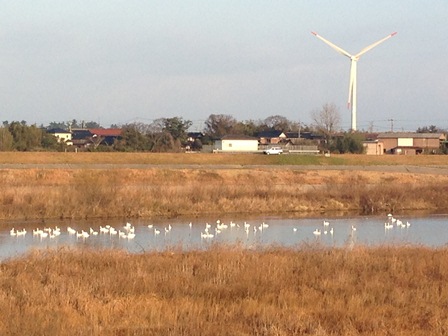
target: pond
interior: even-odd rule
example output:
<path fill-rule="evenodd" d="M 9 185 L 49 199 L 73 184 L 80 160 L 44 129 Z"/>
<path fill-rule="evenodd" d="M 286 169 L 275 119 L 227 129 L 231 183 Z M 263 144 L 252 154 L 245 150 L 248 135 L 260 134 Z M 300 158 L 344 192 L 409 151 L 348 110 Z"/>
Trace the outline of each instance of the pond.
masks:
<path fill-rule="evenodd" d="M 237 244 L 251 249 L 270 246 L 298 247 L 302 244 L 313 244 L 317 242 L 321 245 L 332 247 L 352 247 L 356 245 L 372 246 L 397 244 L 426 246 L 434 248 L 444 246 L 448 243 L 448 215 L 433 215 L 429 216 L 380 216 L 364 217 L 360 216 L 325 218 L 288 218 L 268 217 L 252 218 L 245 220 L 220 220 L 215 218 L 159 220 L 111 221 L 48 222 L 43 223 L 31 222 L 2 222 L 0 233 L 0 260 L 20 256 L 33 249 L 46 249 L 68 247 L 116 248 L 135 253 L 151 251 L 161 251 L 173 248 L 179 248 L 185 250 L 208 248 L 211 244 L 220 243 L 230 245 Z"/>

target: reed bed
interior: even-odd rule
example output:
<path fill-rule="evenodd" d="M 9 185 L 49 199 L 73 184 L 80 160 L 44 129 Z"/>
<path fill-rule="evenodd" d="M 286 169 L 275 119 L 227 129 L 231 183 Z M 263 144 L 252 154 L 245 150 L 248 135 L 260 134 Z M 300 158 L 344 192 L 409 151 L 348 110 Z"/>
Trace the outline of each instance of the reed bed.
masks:
<path fill-rule="evenodd" d="M 421 247 L 394 247 L 342 249 L 323 248 L 318 245 L 304 245 L 293 249 L 271 248 L 260 250 L 247 250 L 237 247 L 216 246 L 206 251 L 171 251 L 133 255 L 118 251 L 65 250 L 34 252 L 23 258 L 3 262 L 0 266 L 0 334 L 5 335 L 274 335 L 279 336 L 288 335 L 444 335 L 448 333 L 448 249 L 428 249 Z"/>
<path fill-rule="evenodd" d="M 150 169 L 115 169 L 111 170 L 93 169 L 0 169 L 0 219 L 101 218 L 129 218 L 163 216 L 198 215 L 218 213 L 258 214 L 262 213 L 277 214 L 295 213 L 295 215 L 326 211 L 356 211 L 363 214 L 397 212 L 404 210 L 448 210 L 448 198 L 444 197 L 448 184 L 448 176 L 436 176 L 423 174 L 350 171 L 306 171 L 259 169 L 171 169 L 154 168 Z"/>

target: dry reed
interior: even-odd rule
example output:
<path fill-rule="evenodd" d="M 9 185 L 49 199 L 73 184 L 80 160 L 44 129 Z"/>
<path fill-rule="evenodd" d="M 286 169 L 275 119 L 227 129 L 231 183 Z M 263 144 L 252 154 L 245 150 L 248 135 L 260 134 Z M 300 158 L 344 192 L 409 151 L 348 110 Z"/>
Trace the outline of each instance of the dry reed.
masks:
<path fill-rule="evenodd" d="M 209 213 L 294 213 L 299 214 L 320 211 L 357 211 L 361 213 L 373 213 L 396 212 L 404 210 L 448 210 L 448 199 L 442 196 L 447 189 L 448 177 L 422 174 L 369 172 L 311 171 L 278 170 L 264 169 L 172 169 L 152 168 L 148 169 L 115 169 L 111 170 L 95 169 L 5 169 L 0 171 L 2 182 L 0 186 L 0 218 L 6 219 L 57 218 L 119 218 L 190 215 L 203 215 Z"/>
<path fill-rule="evenodd" d="M 270 335 L 443 335 L 448 333 L 448 250 L 416 247 L 393 247 L 345 249 L 330 249 L 309 245 L 291 249 L 272 248 L 256 251 L 217 246 L 208 251 L 172 251 L 134 255 L 116 251 L 64 250 L 32 253 L 26 257 L 0 264 L 0 334 L 7 335 Z"/>

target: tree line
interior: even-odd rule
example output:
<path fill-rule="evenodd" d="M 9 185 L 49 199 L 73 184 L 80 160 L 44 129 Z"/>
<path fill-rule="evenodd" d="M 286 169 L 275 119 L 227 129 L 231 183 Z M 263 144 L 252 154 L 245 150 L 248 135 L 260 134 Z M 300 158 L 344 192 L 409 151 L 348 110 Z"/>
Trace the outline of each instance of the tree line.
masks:
<path fill-rule="evenodd" d="M 147 152 L 178 152 L 190 148 L 194 150 L 200 150 L 202 146 L 212 144 L 214 139 L 218 139 L 225 135 L 243 135 L 257 138 L 261 132 L 270 131 L 293 132 L 301 133 L 311 132 L 322 137 L 321 149 L 341 153 L 362 153 L 364 148 L 361 142 L 365 140 L 365 134 L 361 132 L 341 132 L 340 127 L 341 116 L 337 107 L 333 104 L 324 104 L 321 108 L 310 112 L 313 122 L 310 126 L 301 122 L 293 121 L 281 115 L 273 115 L 261 120 L 250 120 L 240 121 L 230 115 L 220 114 L 212 114 L 204 121 L 204 127 L 201 132 L 203 136 L 191 140 L 188 136 L 192 121 L 186 120 L 181 117 L 161 118 L 148 123 L 137 122 L 121 125 L 111 125 L 111 128 L 121 128 L 121 136 L 111 145 L 98 145 L 88 149 L 98 151 Z M 54 135 L 46 131 L 59 128 L 65 130 L 102 128 L 100 124 L 92 121 L 80 122 L 74 119 L 67 122 L 52 122 L 45 126 L 27 125 L 26 121 L 4 121 L 0 131 L 0 151 L 66 151 L 71 149 L 66 143 L 58 141 Z M 416 132 L 444 132 L 434 125 L 418 128 Z"/>

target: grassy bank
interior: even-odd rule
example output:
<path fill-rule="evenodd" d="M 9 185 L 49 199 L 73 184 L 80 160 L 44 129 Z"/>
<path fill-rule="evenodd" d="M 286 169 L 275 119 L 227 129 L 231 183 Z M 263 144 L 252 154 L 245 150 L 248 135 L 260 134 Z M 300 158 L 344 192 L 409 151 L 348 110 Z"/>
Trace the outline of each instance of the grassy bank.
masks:
<path fill-rule="evenodd" d="M 311 156 L 307 155 L 291 155 L 269 156 L 258 154 L 197 154 L 175 153 L 90 153 L 16 152 L 0 152 L 0 164 L 153 164 L 157 165 L 164 164 L 221 165 L 265 165 L 269 164 L 292 165 L 415 165 L 419 166 L 436 165 L 448 165 L 448 155 L 420 155 L 416 156 L 400 155 L 384 155 L 380 156 L 356 155 L 331 155 L 331 157 L 325 157 L 322 155 Z"/>
<path fill-rule="evenodd" d="M 222 247 L 203 252 L 184 252 L 176 251 L 135 255 L 114 251 L 60 251 L 35 253 L 25 258 L 5 262 L 0 265 L 0 334 L 5 335 L 275 335 L 279 336 L 288 335 L 443 335 L 448 333 L 448 249 L 434 250 L 422 248 L 397 248 L 321 249 L 315 245 L 297 249 L 273 249 L 262 251 L 247 251 Z"/>
<path fill-rule="evenodd" d="M 448 210 L 448 198 L 444 197 L 448 183 L 448 176 L 439 175 L 355 171 L 273 170 L 268 168 L 240 169 L 150 169 L 6 169 L 0 170 L 0 219 L 61 218 L 128 218 L 162 216 L 199 215 L 210 213 L 255 213 L 277 214 L 294 213 L 298 215 L 326 211 L 357 211 L 365 214 L 376 213 L 399 212 L 403 210 Z"/>

